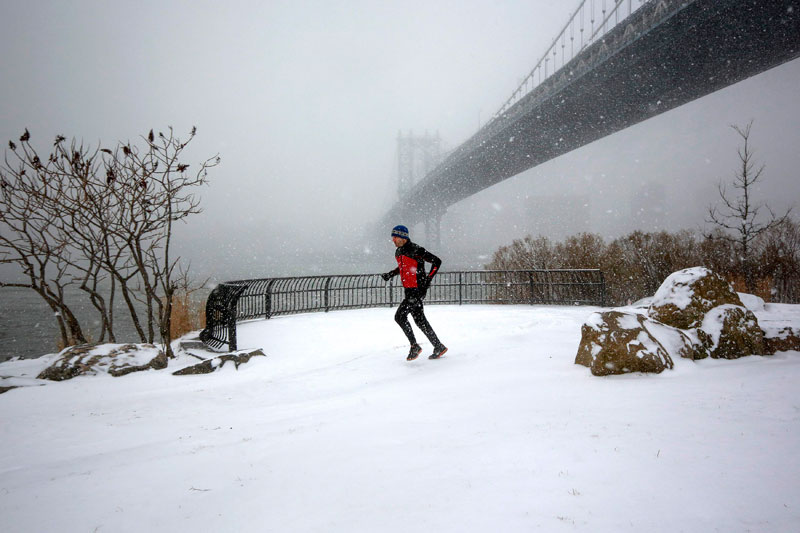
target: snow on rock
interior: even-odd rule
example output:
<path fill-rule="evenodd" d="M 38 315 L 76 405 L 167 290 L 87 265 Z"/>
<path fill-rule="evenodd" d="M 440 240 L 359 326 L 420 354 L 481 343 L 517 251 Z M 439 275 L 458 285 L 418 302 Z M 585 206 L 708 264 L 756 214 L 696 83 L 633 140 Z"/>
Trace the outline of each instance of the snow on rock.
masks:
<path fill-rule="evenodd" d="M 800 351 L 800 315 L 800 306 L 791 304 L 771 303 L 765 303 L 762 310 L 753 310 L 758 320 L 759 327 L 764 333 L 764 349 L 767 354 L 793 350 Z"/>
<path fill-rule="evenodd" d="M 85 344 L 70 347 L 62 351 L 54 358 L 53 362 L 38 375 L 38 379 L 61 381 L 85 374 L 107 374 L 117 377 L 142 370 L 167 368 L 167 356 L 158 348 L 151 344 L 105 344 L 99 345 Z"/>
<path fill-rule="evenodd" d="M 4 393 L 15 388 L 29 386 L 43 385 L 44 383 L 32 378 L 28 378 L 11 376 L 0 376 L 0 394 Z"/>
<path fill-rule="evenodd" d="M 703 359 L 709 356 L 706 339 L 707 337 L 697 330 L 683 330 L 669 326 L 643 316 L 644 320 L 643 324 L 651 335 L 660 342 L 670 356 L 674 358 L 682 358 L 696 360 Z"/>
<path fill-rule="evenodd" d="M 680 329 L 688 329 L 695 328 L 701 325 L 707 312 L 716 307 L 726 304 L 742 305 L 741 301 L 725 279 L 705 267 L 694 267 L 675 272 L 666 278 L 655 294 L 648 310 L 648 315 L 655 320 Z"/>
<path fill-rule="evenodd" d="M 744 293 L 738 293 L 737 291 L 737 295 L 741 301 L 744 306 L 751 311 L 756 312 L 765 310 L 765 302 L 762 298 L 755 295 Z"/>
<path fill-rule="evenodd" d="M 653 297 L 646 297 L 629 304 L 629 307 L 636 308 L 642 308 L 646 309 L 649 308 L 653 301 Z"/>
<path fill-rule="evenodd" d="M 600 313 L 593 313 L 582 327 L 582 336 L 575 362 L 590 368 L 593 374 L 599 376 L 637 372 L 661 373 L 665 369 L 673 369 L 673 361 L 668 351 L 650 330 L 660 328 L 659 335 L 666 340 L 669 336 L 664 327 L 653 323 L 643 315 L 618 311 L 608 311 Z M 669 338 L 671 348 L 676 338 Z"/>

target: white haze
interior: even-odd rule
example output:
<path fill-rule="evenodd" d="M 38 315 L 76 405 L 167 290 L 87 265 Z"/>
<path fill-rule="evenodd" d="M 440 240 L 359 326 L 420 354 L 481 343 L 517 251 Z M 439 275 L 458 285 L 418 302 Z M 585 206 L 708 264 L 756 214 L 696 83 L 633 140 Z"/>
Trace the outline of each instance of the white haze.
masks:
<path fill-rule="evenodd" d="M 222 160 L 202 198 L 205 212 L 179 231 L 179 248 L 198 274 L 223 279 L 277 275 L 371 271 L 391 261 L 391 242 L 365 256 L 360 237 L 396 199 L 396 139 L 398 131 L 439 132 L 448 148 L 456 147 L 492 115 L 538 59 L 579 1 L 434 1 L 405 0 L 389 2 L 105 2 L 101 1 L 5 3 L 0 21 L 1 141 L 17 138 L 26 127 L 43 150 L 57 133 L 106 144 L 171 126 L 183 134 L 196 124 L 199 133 L 189 163 L 220 153 Z M 596 227 L 607 238 L 639 227 L 644 230 L 690 228 L 702 225 L 706 206 L 715 200 L 717 181 L 729 178 L 735 168 L 738 138 L 728 126 L 754 120 L 752 142 L 767 169 L 760 195 L 778 210 L 800 198 L 797 87 L 800 83 L 800 62 L 794 61 L 532 169 L 451 208 L 445 219 L 442 249 L 450 266 L 478 264 L 498 246 L 531 232 L 556 237 Z"/>

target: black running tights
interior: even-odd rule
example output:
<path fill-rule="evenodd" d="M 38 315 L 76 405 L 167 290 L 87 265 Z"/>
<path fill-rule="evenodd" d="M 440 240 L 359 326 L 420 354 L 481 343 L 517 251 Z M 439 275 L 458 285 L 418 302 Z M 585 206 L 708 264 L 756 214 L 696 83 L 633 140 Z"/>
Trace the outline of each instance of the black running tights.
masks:
<path fill-rule="evenodd" d="M 416 344 L 415 336 L 408 318 L 409 313 L 413 317 L 416 324 L 434 346 L 435 347 L 439 346 L 440 342 L 424 314 L 423 305 L 423 299 L 424 295 L 408 290 L 406 296 L 399 306 L 395 315 L 395 321 L 398 323 L 411 344 Z"/>

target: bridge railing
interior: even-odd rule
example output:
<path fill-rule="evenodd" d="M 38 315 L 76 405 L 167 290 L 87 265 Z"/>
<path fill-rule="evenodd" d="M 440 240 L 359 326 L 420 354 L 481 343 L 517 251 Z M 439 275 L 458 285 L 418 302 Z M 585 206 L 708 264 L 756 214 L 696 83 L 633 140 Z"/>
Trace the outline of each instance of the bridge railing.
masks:
<path fill-rule="evenodd" d="M 536 64 L 494 116 L 500 116 L 518 101 L 567 64 L 587 47 L 596 42 L 650 0 L 583 0 L 554 39 Z"/>
<path fill-rule="evenodd" d="M 213 348 L 222 348 L 226 345 L 231 352 L 237 349 L 236 321 L 300 313 L 376 307 L 391 307 L 403 301 L 404 293 L 397 277 L 386 283 L 379 274 L 365 274 L 240 280 L 221 283 L 209 295 L 206 306 L 206 327 L 201 334 L 201 340 Z M 556 270 L 470 271 L 439 272 L 435 277 L 424 301 L 429 304 L 518 304 L 589 305 L 604 306 L 606 293 L 604 277 L 601 271 L 592 269 L 578 270 Z"/>

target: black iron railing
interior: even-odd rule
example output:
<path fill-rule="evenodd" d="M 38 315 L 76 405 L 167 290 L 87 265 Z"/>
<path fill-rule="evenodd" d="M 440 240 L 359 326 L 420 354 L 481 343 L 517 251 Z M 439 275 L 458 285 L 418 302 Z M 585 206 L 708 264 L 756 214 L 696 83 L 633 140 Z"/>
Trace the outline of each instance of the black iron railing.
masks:
<path fill-rule="evenodd" d="M 209 295 L 206 306 L 206 327 L 201 334 L 201 340 L 212 347 L 220 348 L 227 344 L 230 351 L 237 350 L 235 321 L 299 313 L 390 306 L 398 304 L 404 297 L 403 289 L 397 277 L 386 283 L 379 274 L 366 274 L 242 280 L 221 283 Z M 592 305 L 605 306 L 605 283 L 601 270 L 579 270 L 458 271 L 437 273 L 424 301 L 428 304 L 515 304 Z"/>

